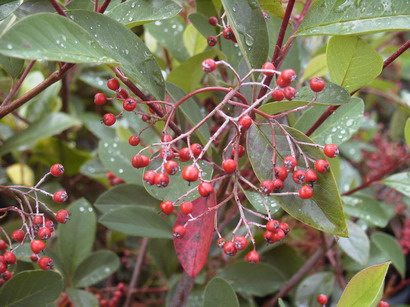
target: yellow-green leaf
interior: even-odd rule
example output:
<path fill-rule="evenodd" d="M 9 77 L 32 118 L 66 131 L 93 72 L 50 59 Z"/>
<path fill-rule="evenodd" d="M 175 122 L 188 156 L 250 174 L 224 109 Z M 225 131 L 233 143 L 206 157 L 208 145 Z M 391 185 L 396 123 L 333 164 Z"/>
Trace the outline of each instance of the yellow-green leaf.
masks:
<path fill-rule="evenodd" d="M 34 184 L 34 173 L 33 171 L 28 165 L 19 163 L 16 163 L 6 168 L 6 172 L 13 184 L 31 186 L 35 185 Z"/>

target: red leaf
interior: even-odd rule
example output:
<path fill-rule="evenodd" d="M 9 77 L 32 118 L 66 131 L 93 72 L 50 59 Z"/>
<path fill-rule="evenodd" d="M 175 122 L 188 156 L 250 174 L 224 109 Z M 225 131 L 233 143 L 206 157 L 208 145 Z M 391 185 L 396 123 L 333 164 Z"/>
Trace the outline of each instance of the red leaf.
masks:
<path fill-rule="evenodd" d="M 182 239 L 174 238 L 174 246 L 179 260 L 184 270 L 190 277 L 195 278 L 198 274 L 206 262 L 212 238 L 212 234 L 214 230 L 214 219 L 216 211 L 212 210 L 196 220 L 189 223 L 186 228 L 186 234 Z M 210 207 L 214 207 L 216 204 L 216 196 L 213 192 L 209 197 L 200 197 L 193 201 L 193 211 L 192 215 L 195 217 L 203 213 Z M 180 225 L 184 225 L 189 218 L 189 216 L 179 213 L 174 226 Z"/>

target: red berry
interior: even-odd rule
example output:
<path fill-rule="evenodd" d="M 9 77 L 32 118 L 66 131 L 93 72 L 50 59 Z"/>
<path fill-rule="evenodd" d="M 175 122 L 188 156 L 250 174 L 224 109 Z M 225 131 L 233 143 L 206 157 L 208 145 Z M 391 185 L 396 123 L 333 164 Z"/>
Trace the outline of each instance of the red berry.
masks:
<path fill-rule="evenodd" d="M 339 151 L 338 146 L 337 146 L 333 144 L 326 144 L 323 150 L 325 155 L 330 158 L 332 158 L 336 157 L 339 153 Z"/>
<path fill-rule="evenodd" d="M 38 254 L 46 248 L 46 244 L 43 241 L 39 240 L 33 240 L 30 244 L 31 250 L 34 252 L 32 253 Z"/>
<path fill-rule="evenodd" d="M 4 280 L 7 281 L 11 279 L 13 275 L 14 274 L 9 271 L 5 271 L 7 272 L 4 272 L 3 277 Z"/>
<path fill-rule="evenodd" d="M 283 90 L 281 89 L 276 89 L 272 94 L 272 99 L 276 101 L 282 101 L 284 99 L 285 95 Z"/>
<path fill-rule="evenodd" d="M 190 148 L 194 156 L 197 157 L 200 155 L 203 149 L 203 146 L 201 144 L 195 143 L 193 144 L 191 144 Z"/>
<path fill-rule="evenodd" d="M 313 195 L 313 189 L 309 185 L 305 185 L 300 188 L 298 193 L 300 198 L 304 199 L 308 199 L 312 197 Z"/>
<path fill-rule="evenodd" d="M 139 136 L 134 135 L 130 137 L 129 137 L 128 141 L 131 146 L 138 146 L 140 144 L 140 140 Z"/>
<path fill-rule="evenodd" d="M 300 184 L 304 183 L 306 178 L 305 172 L 302 170 L 297 170 L 295 171 L 294 172 L 292 178 L 295 183 Z"/>
<path fill-rule="evenodd" d="M 0 274 L 2 274 L 6 272 L 8 268 L 7 264 L 4 262 L 0 262 Z"/>
<path fill-rule="evenodd" d="M 247 239 L 243 236 L 236 236 L 233 241 L 237 250 L 243 250 L 247 248 L 248 243 Z"/>
<path fill-rule="evenodd" d="M 262 193 L 269 195 L 268 194 L 272 193 L 274 189 L 274 185 L 273 181 L 266 180 L 266 181 L 261 182 L 260 187 Z"/>
<path fill-rule="evenodd" d="M 142 115 L 141 119 L 143 120 L 141 121 L 148 122 L 149 122 L 151 118 L 151 116 L 146 114 L 145 114 L 143 115 Z"/>
<path fill-rule="evenodd" d="M 106 103 L 106 95 L 102 93 L 97 93 L 96 95 L 95 93 L 94 99 L 94 103 L 98 105 L 102 105 Z"/>
<path fill-rule="evenodd" d="M 167 214 L 167 215 L 172 213 L 174 209 L 174 206 L 172 202 L 170 201 L 165 201 L 160 204 L 160 207 L 163 213 Z"/>
<path fill-rule="evenodd" d="M 14 253 L 9 251 L 3 254 L 4 262 L 7 264 L 15 264 L 17 260 L 17 259 Z"/>
<path fill-rule="evenodd" d="M 164 164 L 164 168 L 166 172 L 170 175 L 174 175 L 178 172 L 179 168 L 179 167 L 178 163 L 172 160 L 169 161 L 168 161 Z"/>
<path fill-rule="evenodd" d="M 158 173 L 155 177 L 154 182 L 157 187 L 164 188 L 168 186 L 169 182 L 169 178 L 167 174 L 165 173 Z"/>
<path fill-rule="evenodd" d="M 38 226 L 43 224 L 43 216 L 39 215 L 36 215 L 34 216 L 32 221 L 34 225 Z"/>
<path fill-rule="evenodd" d="M 296 96 L 297 92 L 297 90 L 290 86 L 288 86 L 282 91 L 284 91 L 284 95 L 287 100 L 291 100 Z"/>
<path fill-rule="evenodd" d="M 260 257 L 258 252 L 254 250 L 252 250 L 245 256 L 245 260 L 249 263 L 253 264 L 257 264 L 260 260 Z"/>
<path fill-rule="evenodd" d="M 280 229 L 282 229 L 286 236 L 290 231 L 290 228 L 288 224 L 284 222 L 281 222 L 280 225 Z"/>
<path fill-rule="evenodd" d="M 173 159 L 175 156 L 175 155 L 172 149 L 168 148 L 162 148 L 160 151 L 160 155 L 162 159 L 169 160 Z"/>
<path fill-rule="evenodd" d="M 119 89 L 120 85 L 119 81 L 115 78 L 111 78 L 113 79 L 109 79 L 107 83 L 107 87 L 112 90 L 115 91 Z"/>
<path fill-rule="evenodd" d="M 179 156 L 179 160 L 184 162 L 185 161 L 189 161 L 191 159 L 190 152 L 189 148 L 187 147 L 183 147 L 185 148 L 180 149 L 178 154 Z"/>
<path fill-rule="evenodd" d="M 318 178 L 316 172 L 314 170 L 310 169 L 305 172 L 305 182 L 309 183 L 313 183 L 317 181 Z"/>
<path fill-rule="evenodd" d="M 226 242 L 223 248 L 224 253 L 229 256 L 233 256 L 236 255 L 237 251 L 237 247 L 236 249 L 234 242 L 230 241 L 228 242 Z"/>
<path fill-rule="evenodd" d="M 62 175 L 64 172 L 64 168 L 62 164 L 55 164 L 50 167 L 50 172 L 53 176 L 57 177 Z"/>
<path fill-rule="evenodd" d="M 215 36 L 208 36 L 207 38 L 207 42 L 210 47 L 212 47 L 216 45 L 218 41 L 217 37 Z"/>
<path fill-rule="evenodd" d="M 237 43 L 237 40 L 235 34 L 233 34 L 231 38 L 231 40 L 235 43 Z"/>
<path fill-rule="evenodd" d="M 0 239 L 0 251 L 3 251 L 7 249 L 7 244 L 4 240 Z"/>
<path fill-rule="evenodd" d="M 116 121 L 116 117 L 115 115 L 111 113 L 108 113 L 103 116 L 103 122 L 106 126 L 110 126 L 114 125 Z"/>
<path fill-rule="evenodd" d="M 228 27 L 224 29 L 222 33 L 222 36 L 226 39 L 230 40 L 234 37 L 234 33 L 231 27 Z"/>
<path fill-rule="evenodd" d="M 128 98 L 124 100 L 123 105 L 124 110 L 128 111 L 132 111 L 136 108 L 137 104 L 137 101 L 133 98 Z"/>
<path fill-rule="evenodd" d="M 51 231 L 46 227 L 41 227 L 43 228 L 40 228 L 37 235 L 38 235 L 38 236 L 41 240 L 45 240 L 49 239 L 51 235 Z"/>
<path fill-rule="evenodd" d="M 222 238 L 219 238 L 216 242 L 216 244 L 219 248 L 223 248 L 226 243 L 226 239 Z"/>
<path fill-rule="evenodd" d="M 170 134 L 166 134 L 161 137 L 161 141 L 165 143 L 171 142 L 173 139 L 173 138 Z"/>
<path fill-rule="evenodd" d="M 114 296 L 119 298 L 122 297 L 123 293 L 121 291 L 117 290 L 114 292 Z"/>
<path fill-rule="evenodd" d="M 286 69 L 281 72 L 280 77 L 281 78 L 285 81 L 290 83 L 294 81 L 296 78 L 296 72 L 294 70 L 290 69 Z"/>
<path fill-rule="evenodd" d="M 237 168 L 237 163 L 232 159 L 227 159 L 222 162 L 222 167 L 225 171 L 225 172 L 229 173 L 233 173 Z"/>
<path fill-rule="evenodd" d="M 278 242 L 284 239 L 285 238 L 285 234 L 283 230 L 282 229 L 278 229 L 274 234 L 273 232 L 272 239 L 273 243 Z"/>
<path fill-rule="evenodd" d="M 199 172 L 197 168 L 193 165 L 189 165 L 184 168 L 182 172 L 182 177 L 183 179 L 191 182 L 191 181 L 195 181 L 198 180 L 199 174 Z"/>
<path fill-rule="evenodd" d="M 240 145 L 238 147 L 238 156 L 239 158 L 243 156 L 245 152 L 245 150 L 244 146 Z M 236 151 L 236 147 L 234 146 L 231 151 L 232 155 L 235 156 Z"/>
<path fill-rule="evenodd" d="M 147 156 L 143 155 L 136 155 L 132 158 L 131 162 L 133 166 L 133 167 L 138 168 L 142 168 L 148 166 L 150 162 L 150 160 Z"/>
<path fill-rule="evenodd" d="M 198 187 L 198 191 L 201 196 L 206 197 L 210 195 L 210 194 L 214 192 L 214 189 L 212 184 L 208 182 L 201 182 Z"/>
<path fill-rule="evenodd" d="M 216 26 L 218 23 L 218 18 L 214 16 L 211 16 L 208 20 L 209 24 L 213 26 Z"/>
<path fill-rule="evenodd" d="M 388 303 L 384 301 L 380 301 L 378 304 L 378 307 L 389 307 L 390 306 L 389 303 Z"/>
<path fill-rule="evenodd" d="M 67 191 L 58 191 L 53 194 L 53 199 L 55 202 L 62 203 L 66 202 L 68 200 L 68 196 L 66 192 Z"/>
<path fill-rule="evenodd" d="M 151 170 L 149 171 L 148 171 L 143 175 L 143 179 L 146 183 L 150 185 L 154 185 L 155 183 L 155 177 L 157 173 L 155 171 Z"/>
<path fill-rule="evenodd" d="M 32 255 L 31 253 L 30 260 L 33 262 L 37 262 L 39 258 L 37 254 L 33 253 Z"/>
<path fill-rule="evenodd" d="M 318 303 L 322 305 L 325 305 L 328 301 L 328 297 L 326 295 L 322 294 L 318 296 L 317 299 Z"/>
<path fill-rule="evenodd" d="M 55 226 L 53 221 L 51 220 L 47 220 L 45 224 L 45 228 L 46 226 L 52 233 L 54 230 L 54 226 Z"/>
<path fill-rule="evenodd" d="M 249 115 L 245 115 L 240 118 L 238 123 L 241 128 L 242 126 L 242 129 L 247 130 L 252 124 L 252 119 Z"/>
<path fill-rule="evenodd" d="M 175 226 L 173 230 L 173 237 L 176 238 L 183 238 L 185 236 L 186 232 L 186 230 L 184 226 L 180 225 L 176 226 Z"/>
<path fill-rule="evenodd" d="M 125 99 L 129 97 L 128 93 L 125 89 L 121 88 L 122 89 L 119 89 L 116 95 L 117 98 L 120 99 Z"/>
<path fill-rule="evenodd" d="M 274 233 L 267 230 L 264 233 L 263 237 L 265 241 L 269 244 L 270 244 L 274 243 L 273 238 Z"/>
<path fill-rule="evenodd" d="M 191 214 L 193 210 L 193 206 L 192 202 L 188 202 L 190 201 L 181 203 L 180 208 L 181 212 L 186 215 Z"/>
<path fill-rule="evenodd" d="M 318 171 L 320 173 L 326 173 L 329 169 L 329 164 L 326 160 L 322 159 L 320 159 L 315 161 L 314 166 L 317 172 Z"/>
<path fill-rule="evenodd" d="M 280 230 L 280 222 L 276 220 L 269 220 L 267 224 L 266 225 L 266 230 L 270 232 L 275 233 L 279 228 Z"/>
<path fill-rule="evenodd" d="M 275 176 L 275 177 L 283 181 L 287 178 L 288 174 L 288 172 L 286 168 L 284 167 L 276 167 L 274 168 Z"/>
<path fill-rule="evenodd" d="M 54 264 L 52 259 L 48 257 L 41 257 L 38 261 L 38 263 L 39 267 L 43 270 L 51 270 L 53 268 Z"/>
<path fill-rule="evenodd" d="M 115 174 L 111 172 L 107 172 L 109 173 L 106 173 L 106 178 L 110 180 L 112 180 L 116 178 Z"/>
<path fill-rule="evenodd" d="M 317 92 L 321 92 L 325 87 L 325 81 L 322 79 L 318 77 L 315 77 L 311 79 L 309 84 L 312 91 Z"/>
<path fill-rule="evenodd" d="M 274 179 L 273 182 L 273 191 L 276 193 L 278 193 L 283 190 L 284 186 L 284 184 L 282 180 L 278 179 Z"/>
<path fill-rule="evenodd" d="M 287 156 L 284 160 L 283 163 L 285 168 L 289 170 L 294 169 L 296 167 L 297 163 L 297 161 L 295 157 L 291 156 Z"/>
<path fill-rule="evenodd" d="M 58 223 L 65 224 L 70 218 L 70 212 L 67 210 L 62 209 L 57 212 L 55 217 Z"/>
<path fill-rule="evenodd" d="M 284 88 L 290 85 L 291 82 L 289 81 L 284 80 L 284 79 L 279 76 L 276 81 L 277 86 L 281 87 L 279 88 Z"/>
<path fill-rule="evenodd" d="M 25 234 L 23 230 L 20 229 L 18 230 L 13 231 L 12 236 L 11 234 L 12 239 L 18 242 L 22 242 L 24 240 Z"/>
<path fill-rule="evenodd" d="M 216 62 L 212 59 L 207 59 L 202 62 L 202 70 L 207 73 L 213 72 L 216 68 Z"/>
<path fill-rule="evenodd" d="M 267 70 L 275 70 L 275 66 L 270 62 L 267 62 L 262 65 L 262 69 Z M 274 75 L 274 72 L 263 72 L 263 74 L 267 76 L 271 76 Z"/>

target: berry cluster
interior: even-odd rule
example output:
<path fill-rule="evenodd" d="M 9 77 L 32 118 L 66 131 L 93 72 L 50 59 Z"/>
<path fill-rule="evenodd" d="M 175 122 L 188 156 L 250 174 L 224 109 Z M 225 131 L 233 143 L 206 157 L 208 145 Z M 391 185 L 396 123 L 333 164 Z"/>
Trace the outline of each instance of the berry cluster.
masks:
<path fill-rule="evenodd" d="M 44 203 L 39 200 L 37 194 L 40 193 L 49 196 L 56 202 L 62 203 L 68 200 L 68 194 L 64 191 L 58 191 L 53 194 L 47 192 L 39 188 L 40 184 L 50 175 L 57 177 L 63 175 L 64 169 L 61 164 L 53 164 L 49 172 L 43 176 L 35 186 L 31 187 L 12 185 L 14 186 L 1 186 L 2 189 L 6 189 L 14 194 L 19 206 L 11 206 L 0 209 L 1 212 L 17 212 L 21 218 L 22 224 L 21 228 L 13 231 L 10 238 L 4 229 L 0 227 L 0 230 L 7 240 L 0 239 L 0 251 L 4 252 L 0 257 L 0 285 L 11 278 L 12 274 L 9 270 L 9 266 L 15 264 L 17 260 L 14 251 L 27 241 L 30 241 L 30 247 L 33 253 L 30 257 L 32 261 L 37 263 L 40 268 L 44 270 L 49 270 L 53 268 L 53 260 L 45 256 L 41 256 L 46 247 L 46 241 L 50 238 L 55 228 L 54 220 L 48 218 L 44 213 L 40 212 L 40 206 L 59 223 L 65 224 L 70 217 L 69 211 L 62 209 L 55 213 Z M 28 212 L 24 209 L 27 208 Z"/>
<path fill-rule="evenodd" d="M 221 30 L 219 34 L 215 36 L 209 36 L 207 37 L 207 41 L 208 45 L 212 47 L 216 45 L 218 42 L 218 37 L 221 36 L 226 39 L 229 40 L 234 41 L 232 42 L 237 43 L 237 41 L 234 33 L 232 28 L 228 25 L 226 24 L 225 19 L 225 14 L 221 16 L 221 20 L 222 25 L 218 23 L 220 22 L 219 21 L 217 17 L 213 16 L 208 19 L 208 21 L 210 25 L 219 27 Z"/>
<path fill-rule="evenodd" d="M 107 293 L 101 294 L 99 293 L 95 295 L 99 302 L 99 306 L 102 307 L 116 307 L 120 305 L 121 298 L 125 295 L 125 284 L 123 283 L 118 283 L 116 287 L 113 289 L 108 289 L 111 290 Z"/>
<path fill-rule="evenodd" d="M 410 249 L 410 218 L 406 218 L 408 219 L 405 219 L 402 229 L 400 238 L 399 243 L 402 248 L 404 254 L 405 254 L 409 253 Z"/>
<path fill-rule="evenodd" d="M 109 180 L 109 184 L 113 186 L 114 186 L 125 183 L 125 181 L 120 178 L 116 176 L 115 175 L 115 174 L 111 172 L 107 172 L 106 174 L 106 178 Z"/>

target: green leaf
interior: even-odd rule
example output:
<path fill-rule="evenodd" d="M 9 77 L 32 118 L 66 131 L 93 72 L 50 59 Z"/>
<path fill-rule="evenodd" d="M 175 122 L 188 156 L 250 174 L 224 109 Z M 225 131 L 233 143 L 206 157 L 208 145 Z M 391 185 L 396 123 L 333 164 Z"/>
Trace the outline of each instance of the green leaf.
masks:
<path fill-rule="evenodd" d="M 242 189 L 243 192 L 250 203 L 258 212 L 265 214 L 267 214 L 266 207 L 270 209 L 269 210 L 273 215 L 282 209 L 279 205 L 273 198 L 263 194 L 249 190 L 246 190 Z"/>
<path fill-rule="evenodd" d="M 94 295 L 87 291 L 71 288 L 66 288 L 66 291 L 69 298 L 72 304 L 77 307 L 97 307 L 99 306 L 99 302 L 95 295 Z"/>
<path fill-rule="evenodd" d="M 150 22 L 157 20 L 161 20 L 170 18 L 175 16 L 181 11 L 181 7 L 171 0 L 132 0 L 120 4 L 111 9 L 106 15 L 125 25 L 130 28 Z"/>
<path fill-rule="evenodd" d="M 404 172 L 402 173 L 398 173 L 390 176 L 382 181 L 385 185 L 399 192 L 408 197 L 410 197 L 410 172 Z"/>
<path fill-rule="evenodd" d="M 279 307 L 286 307 L 287 306 L 284 302 L 282 298 L 279 298 L 278 301 Z"/>
<path fill-rule="evenodd" d="M 304 19 L 295 35 L 300 36 L 325 35 L 339 35 L 362 34 L 387 31 L 393 31 L 410 30 L 410 3 L 408 0 L 400 1 L 383 1 L 361 0 L 350 1 L 332 0 L 321 0 L 314 3 Z"/>
<path fill-rule="evenodd" d="M 382 264 L 372 266 L 365 269 L 356 274 L 349 282 L 344 291 L 338 303 L 337 307 L 352 307 L 371 306 L 375 301 L 379 292 L 380 292 L 383 286 L 384 279 L 388 269 L 390 262 L 387 262 Z"/>
<path fill-rule="evenodd" d="M 8 153 L 14 150 L 22 151 L 32 147 L 34 145 L 40 140 L 57 134 L 75 125 L 79 125 L 81 123 L 74 118 L 66 114 L 62 113 L 51 113 L 37 121 L 31 124 L 30 127 L 24 130 L 17 132 L 3 143 L 0 149 L 0 156 Z"/>
<path fill-rule="evenodd" d="M 174 274 L 180 266 L 175 250 L 174 245 L 172 240 L 162 239 L 150 239 L 148 245 L 148 253 L 150 258 L 158 269 L 170 280 L 171 278 L 176 276 Z"/>
<path fill-rule="evenodd" d="M 327 48 L 327 60 L 331 81 L 336 83 L 344 87 L 350 92 L 360 88 L 375 78 L 381 73 L 383 65 L 383 58 L 377 53 L 373 47 L 360 38 L 349 36 L 347 37 L 337 36 L 330 38 Z"/>
<path fill-rule="evenodd" d="M 87 287 L 95 284 L 105 279 L 112 274 L 117 271 L 120 266 L 120 261 L 117 255 L 113 252 L 109 250 L 100 250 L 90 254 L 87 258 L 83 260 L 76 271 L 74 276 L 73 281 L 74 286 L 79 287 Z"/>
<path fill-rule="evenodd" d="M 281 18 L 283 18 L 285 13 L 284 9 L 280 0 L 259 0 L 259 3 L 262 9 L 266 11 L 272 15 Z"/>
<path fill-rule="evenodd" d="M 119 142 L 111 140 L 101 140 L 99 143 L 98 154 L 101 161 L 106 168 L 122 179 L 128 183 L 133 183 L 142 186 L 142 179 L 143 173 L 142 169 L 137 169 L 132 166 L 131 162 L 132 158 L 138 151 L 138 150 L 128 144 L 128 142 Z"/>
<path fill-rule="evenodd" d="M 17 78 L 21 71 L 22 71 L 24 64 L 24 60 L 8 57 L 0 54 L 0 64 L 7 73 L 13 78 Z"/>
<path fill-rule="evenodd" d="M 183 42 L 185 46 L 185 47 L 190 55 L 191 56 L 201 53 L 208 45 L 207 46 L 207 41 L 204 36 L 202 36 L 200 32 L 191 24 L 186 27 L 186 28 L 183 34 Z"/>
<path fill-rule="evenodd" d="M 287 279 L 289 279 L 302 267 L 306 260 L 299 254 L 298 250 L 290 245 L 286 244 L 280 244 L 282 245 L 275 246 L 266 252 L 263 251 L 263 248 L 259 250 L 260 253 L 265 262 L 273 266 L 282 273 L 283 276 Z"/>
<path fill-rule="evenodd" d="M 110 189 L 106 191 L 96 200 L 95 205 L 96 208 L 103 213 L 106 213 L 114 210 L 120 207 L 132 205 L 137 206 L 158 207 L 158 200 L 150 196 L 147 192 L 144 187 L 132 184 L 121 184 Z M 137 198 L 134 196 L 138 195 Z"/>
<path fill-rule="evenodd" d="M 272 293 L 279 289 L 285 281 L 285 279 L 277 269 L 265 263 L 251 264 L 244 262 L 236 262 L 225 267 L 218 275 L 218 276 L 223 278 L 230 283 L 237 292 L 245 293 L 251 295 L 260 296 L 264 296 Z"/>
<path fill-rule="evenodd" d="M 371 240 L 378 248 L 392 263 L 398 271 L 403 278 L 405 274 L 406 268 L 405 257 L 399 244 L 395 238 L 385 233 L 381 232 L 377 232 L 372 235 Z"/>
<path fill-rule="evenodd" d="M 248 64 L 252 68 L 260 68 L 266 61 L 268 57 L 268 35 L 266 24 L 261 10 L 256 0 L 221 0 L 228 18 L 229 23 L 234 31 L 240 49 Z"/>
<path fill-rule="evenodd" d="M 152 238 L 164 238 L 171 239 L 171 227 L 167 221 L 160 216 L 156 211 L 150 208 L 139 206 L 124 206 L 106 213 L 99 219 L 100 223 L 112 230 L 114 230 L 128 235 Z"/>
<path fill-rule="evenodd" d="M 351 102 L 340 107 L 327 118 L 318 129 L 315 130 L 311 137 L 315 142 L 322 145 L 331 144 L 340 145 L 351 138 L 357 131 L 360 127 L 360 125 L 364 118 L 363 116 L 364 112 L 364 103 L 362 99 L 356 99 Z"/>
<path fill-rule="evenodd" d="M 122 71 L 134 81 L 153 95 L 158 99 L 163 99 L 164 95 L 165 87 L 161 71 L 153 56 L 142 40 L 135 34 L 121 24 L 102 14 L 86 11 L 79 10 L 70 12 L 70 18 L 93 36 L 100 46 L 105 50 L 106 54 L 121 64 Z"/>
<path fill-rule="evenodd" d="M 369 260 L 370 242 L 368 237 L 363 229 L 359 226 L 352 222 L 348 220 L 347 223 L 349 231 L 349 238 L 339 238 L 338 243 L 342 250 L 350 257 L 361 265 L 365 265 Z"/>
<path fill-rule="evenodd" d="M 329 74 L 329 70 L 327 64 L 326 54 L 320 54 L 313 58 L 312 58 L 306 67 L 304 71 L 302 79 L 306 80 L 310 79 L 314 77 L 321 77 L 327 74 Z"/>
<path fill-rule="evenodd" d="M 5 307 L 15 307 L 38 306 L 44 306 L 55 301 L 63 290 L 64 286 L 62 276 L 54 271 L 43 271 L 36 270 L 32 271 L 24 271 L 17 274 L 1 288 L 0 295 L 0 306 Z"/>
<path fill-rule="evenodd" d="M 318 174 L 318 180 L 315 184 L 313 198 L 305 200 L 296 195 L 282 196 L 280 197 L 272 196 L 284 210 L 297 219 L 308 225 L 325 232 L 345 237 L 348 233 L 339 192 L 332 172 L 331 170 L 324 174 Z M 273 177 L 271 160 L 273 155 L 272 132 L 269 125 L 264 124 L 258 126 L 252 125 L 248 132 L 247 141 L 247 148 L 248 156 L 256 175 L 260 181 L 267 180 Z M 277 144 L 278 166 L 282 163 L 284 157 L 291 155 L 285 135 L 275 126 L 275 132 Z M 305 154 L 314 160 L 326 158 L 321 150 L 312 146 L 300 145 Z M 296 140 L 309 143 L 314 143 L 312 140 L 294 128 L 283 126 Z M 286 191 L 297 192 L 301 186 L 294 183 L 290 175 L 285 182 Z M 305 170 L 304 163 L 301 158 L 298 164 L 301 169 Z M 313 169 L 313 164 L 309 166 Z"/>
<path fill-rule="evenodd" d="M 410 146 L 410 118 L 408 119 L 407 120 L 405 126 L 404 133 L 406 141 L 408 146 Z"/>
<path fill-rule="evenodd" d="M 219 277 L 215 277 L 208 283 L 205 289 L 203 307 L 232 307 L 239 306 L 239 302 L 235 292 L 231 285 L 225 280 Z"/>
<path fill-rule="evenodd" d="M 73 276 L 81 262 L 86 258 L 91 251 L 94 242 L 96 231 L 96 216 L 94 210 L 88 202 L 88 201 L 83 198 L 73 203 L 66 209 L 70 211 L 71 219 L 65 224 L 59 225 L 58 230 L 58 242 L 57 242 L 60 255 L 64 268 L 67 277 L 70 278 Z"/>
<path fill-rule="evenodd" d="M 317 298 L 319 294 L 324 294 L 329 296 L 333 290 L 335 277 L 333 272 L 322 272 L 321 273 L 317 273 L 307 277 L 300 283 L 296 290 L 295 305 L 298 306 L 317 306 Z"/>
<path fill-rule="evenodd" d="M 41 13 L 33 15 L 27 17 L 18 22 L 3 35 L 0 41 L 0 53 L 8 56 L 26 59 L 61 61 L 75 63 L 115 63 L 116 61 L 112 58 L 108 57 L 106 52 L 90 34 L 72 21 L 60 15 L 48 13 Z"/>
<path fill-rule="evenodd" d="M 20 0 L 2 0 L 0 6 L 0 21 L 3 20 L 13 13 L 20 5 Z"/>

